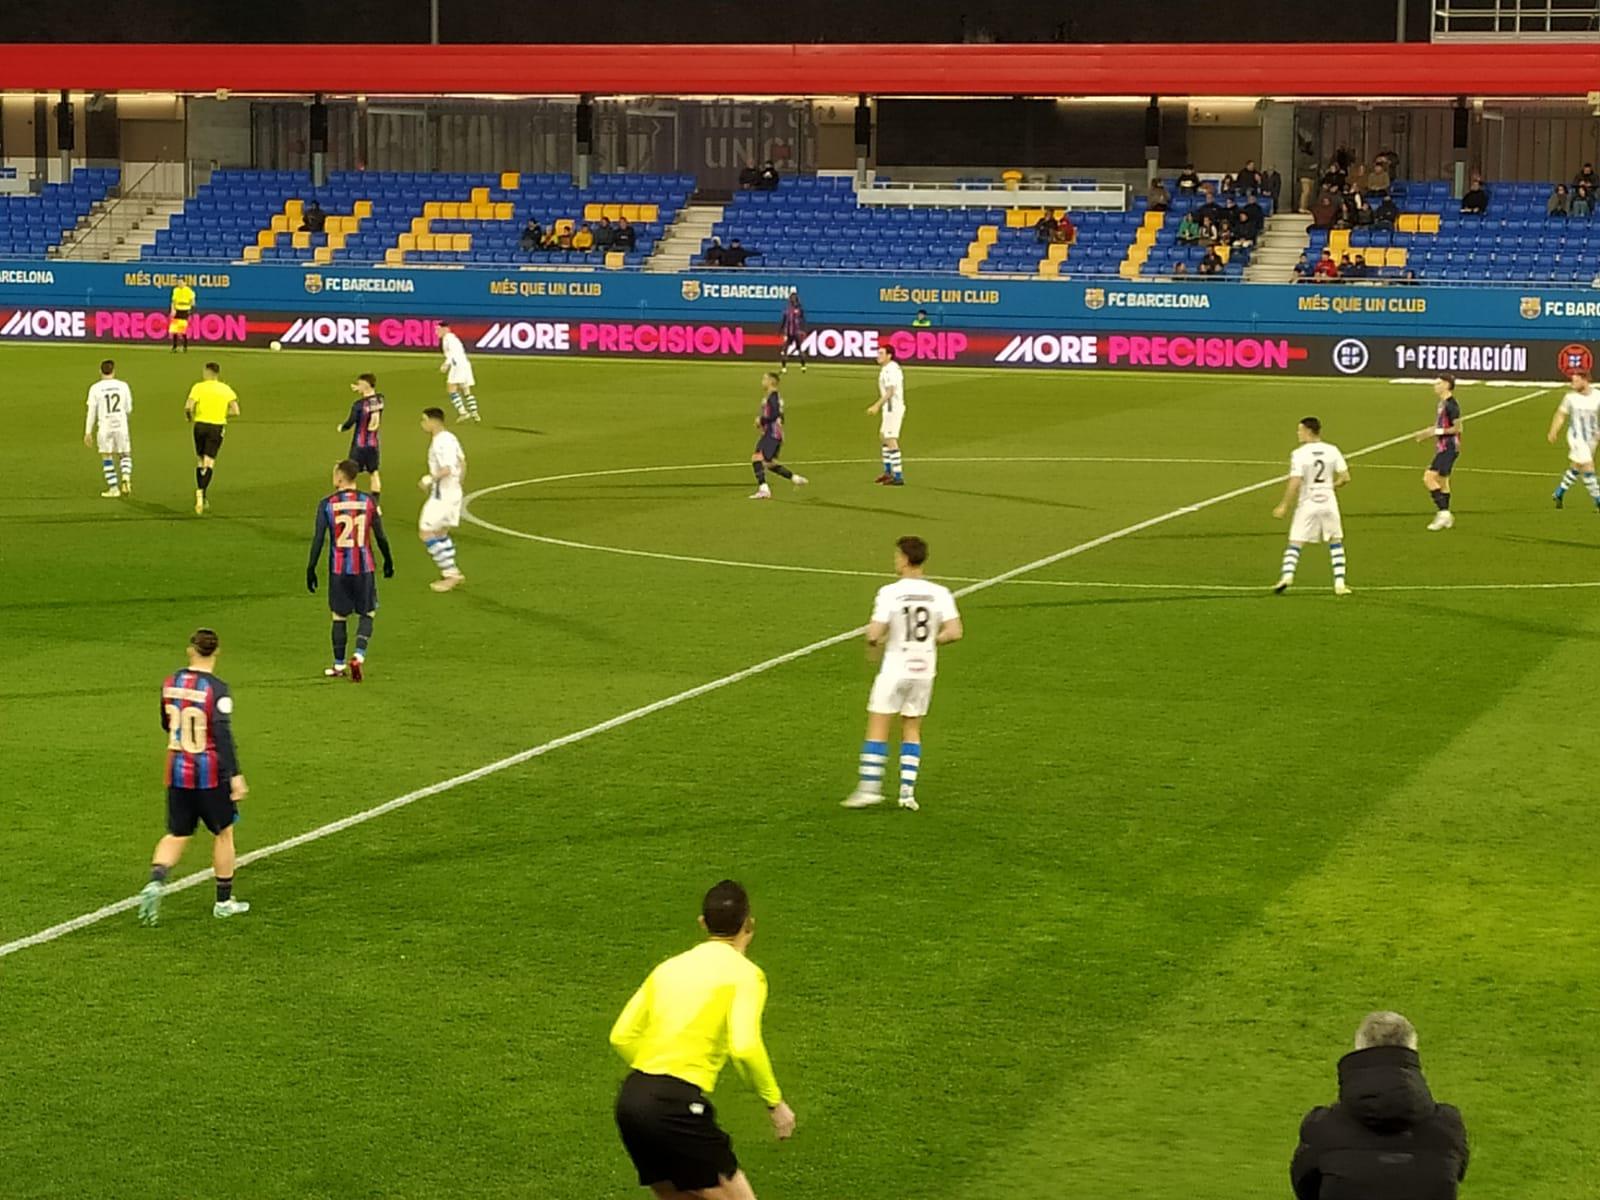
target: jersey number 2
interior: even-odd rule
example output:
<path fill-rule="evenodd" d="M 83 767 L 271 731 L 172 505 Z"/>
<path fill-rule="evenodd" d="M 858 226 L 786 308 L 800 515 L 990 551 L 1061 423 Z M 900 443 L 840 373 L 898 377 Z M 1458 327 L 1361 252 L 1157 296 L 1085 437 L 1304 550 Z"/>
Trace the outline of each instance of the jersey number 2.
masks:
<path fill-rule="evenodd" d="M 365 545 L 367 538 L 367 517 L 364 512 L 354 514 L 340 514 L 335 517 L 335 547 L 344 550 L 355 549 Z"/>
<path fill-rule="evenodd" d="M 1326 464 L 1323 460 L 1319 459 L 1314 462 L 1315 471 L 1313 478 L 1313 483 L 1318 484 L 1325 482 L 1326 476 Z"/>
<path fill-rule="evenodd" d="M 169 704 L 165 706 L 169 736 L 168 750 L 192 754 L 201 754 L 207 749 L 207 719 L 205 709 L 197 707 L 181 707 L 175 704 Z"/>
<path fill-rule="evenodd" d="M 902 609 L 905 625 L 905 634 L 907 642 L 925 642 L 929 640 L 931 615 L 928 608 L 919 606 L 914 609 L 908 606 Z"/>

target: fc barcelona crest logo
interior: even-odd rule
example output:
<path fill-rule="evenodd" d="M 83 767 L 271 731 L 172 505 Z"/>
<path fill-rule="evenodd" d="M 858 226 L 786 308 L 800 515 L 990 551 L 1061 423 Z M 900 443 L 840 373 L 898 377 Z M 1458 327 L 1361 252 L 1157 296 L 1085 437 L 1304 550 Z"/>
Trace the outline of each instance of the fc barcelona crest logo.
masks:
<path fill-rule="evenodd" d="M 1106 293 L 1104 289 L 1096 287 L 1094 288 L 1086 288 L 1084 294 L 1084 302 L 1086 307 L 1091 310 L 1098 310 L 1104 307 L 1106 302 Z"/>
<path fill-rule="evenodd" d="M 324 281 L 322 275 L 315 273 L 307 273 L 304 277 L 304 286 L 306 293 L 314 295 L 318 294 L 324 289 Z"/>
<path fill-rule="evenodd" d="M 1525 296 L 1520 299 L 1519 313 L 1522 318 L 1530 320 L 1536 319 L 1542 314 L 1542 304 L 1540 298 L 1536 296 Z"/>
<path fill-rule="evenodd" d="M 681 282 L 681 295 L 683 300 L 690 302 L 698 300 L 702 293 L 702 286 L 700 281 L 695 279 L 686 279 Z"/>

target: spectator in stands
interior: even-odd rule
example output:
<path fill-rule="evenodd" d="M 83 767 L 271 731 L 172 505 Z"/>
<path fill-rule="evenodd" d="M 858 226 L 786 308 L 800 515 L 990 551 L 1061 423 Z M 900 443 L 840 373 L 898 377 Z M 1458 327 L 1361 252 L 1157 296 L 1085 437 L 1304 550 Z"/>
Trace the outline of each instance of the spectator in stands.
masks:
<path fill-rule="evenodd" d="M 545 240 L 545 233 L 537 219 L 530 215 L 519 238 L 519 247 L 525 253 L 534 251 L 542 246 Z"/>
<path fill-rule="evenodd" d="M 1311 207 L 1312 223 L 1313 227 L 1326 230 L 1333 227 L 1339 216 L 1341 208 L 1337 192 L 1325 188 L 1320 190 L 1316 199 Z"/>
<path fill-rule="evenodd" d="M 637 232 L 625 217 L 620 219 L 615 235 L 614 249 L 626 253 L 635 250 L 637 243 Z"/>
<path fill-rule="evenodd" d="M 1218 189 L 1218 195 L 1225 197 L 1231 196 L 1235 193 L 1236 187 L 1236 181 L 1233 175 L 1225 173 L 1221 178 Z"/>
<path fill-rule="evenodd" d="M 1313 268 L 1305 252 L 1301 252 L 1294 268 L 1294 277 L 1296 281 L 1304 281 L 1312 276 Z"/>
<path fill-rule="evenodd" d="M 1385 192 L 1380 203 L 1373 214 L 1372 222 L 1375 227 L 1392 230 L 1400 215 L 1399 210 L 1392 196 Z"/>
<path fill-rule="evenodd" d="M 756 188 L 759 175 L 758 171 L 753 164 L 742 167 L 738 176 L 738 186 L 742 189 L 748 190 Z"/>
<path fill-rule="evenodd" d="M 614 249 L 616 231 L 609 218 L 602 216 L 599 226 L 593 231 L 594 248 L 602 253 Z"/>
<path fill-rule="evenodd" d="M 1321 188 L 1337 193 L 1342 193 L 1345 189 L 1348 179 L 1347 170 L 1337 158 L 1329 165 L 1321 180 Z"/>
<path fill-rule="evenodd" d="M 1406 268 L 1402 274 L 1396 281 L 1397 284 L 1416 286 L 1419 282 L 1415 270 L 1411 268 Z"/>
<path fill-rule="evenodd" d="M 916 313 L 911 323 L 912 328 L 928 328 L 932 326 L 932 321 L 925 309 L 919 308 Z"/>
<path fill-rule="evenodd" d="M 1570 198 L 1569 215 L 1574 218 L 1588 218 L 1593 210 L 1593 191 L 1589 184 L 1579 184 Z"/>
<path fill-rule="evenodd" d="M 1234 178 L 1236 189 L 1243 194 L 1253 196 L 1263 191 L 1263 178 L 1261 173 L 1256 167 L 1255 160 L 1249 159 Z"/>
<path fill-rule="evenodd" d="M 711 238 L 711 244 L 703 253 L 702 260 L 705 266 L 721 267 L 725 264 L 725 249 L 721 243 L 720 236 Z"/>
<path fill-rule="evenodd" d="M 1259 239 L 1264 229 L 1266 213 L 1256 196 L 1252 195 L 1247 202 L 1240 210 L 1248 241 L 1253 242 Z"/>
<path fill-rule="evenodd" d="M 571 250 L 587 253 L 594 248 L 595 244 L 594 234 L 589 225 L 584 222 L 571 236 Z"/>
<path fill-rule="evenodd" d="M 1174 263 L 1171 275 L 1174 280 L 1184 279 L 1189 276 L 1186 260 L 1179 259 Z"/>
<path fill-rule="evenodd" d="M 1035 223 L 1034 227 L 1036 242 L 1043 243 L 1054 241 L 1058 222 L 1050 210 L 1044 210 L 1041 216 Z"/>
<path fill-rule="evenodd" d="M 1341 275 L 1354 280 L 1368 279 L 1372 276 L 1372 272 L 1366 261 L 1364 254 L 1357 253 L 1347 270 L 1341 267 Z"/>
<path fill-rule="evenodd" d="M 1339 269 L 1328 247 L 1324 246 L 1313 273 L 1314 279 L 1325 280 L 1337 280 L 1339 276 Z"/>
<path fill-rule="evenodd" d="M 1560 217 L 1565 218 L 1569 216 L 1570 201 L 1567 187 L 1562 184 L 1558 184 L 1547 201 L 1547 217 Z"/>
<path fill-rule="evenodd" d="M 1339 264 L 1338 272 L 1339 278 L 1349 278 L 1354 265 L 1349 252 L 1341 253 Z"/>
<path fill-rule="evenodd" d="M 1350 167 L 1347 182 L 1348 187 L 1363 194 L 1367 189 L 1367 169 L 1365 163 L 1357 162 Z"/>
<path fill-rule="evenodd" d="M 1209 249 L 1198 265 L 1198 271 L 1199 275 L 1212 276 L 1221 275 L 1224 263 L 1214 247 Z"/>
<path fill-rule="evenodd" d="M 1573 183 L 1575 188 L 1584 186 L 1588 186 L 1591 190 L 1600 185 L 1600 176 L 1598 176 L 1592 163 L 1586 162 L 1574 178 Z"/>
<path fill-rule="evenodd" d="M 1339 1100 L 1333 1105 L 1313 1108 L 1303 1120 L 1291 1165 L 1291 1182 L 1297 1200 L 1340 1200 L 1352 1196 L 1371 1200 L 1453 1200 L 1468 1168 L 1469 1154 L 1466 1132 L 1459 1109 L 1435 1101 L 1420 1069 L 1416 1030 L 1406 1018 L 1392 1011 L 1368 1014 L 1355 1034 L 1354 1051 L 1338 1060 Z"/>
<path fill-rule="evenodd" d="M 756 187 L 761 190 L 775 190 L 779 187 L 780 175 L 771 159 L 763 163 L 757 176 Z"/>
<path fill-rule="evenodd" d="M 1375 161 L 1372 168 L 1366 177 L 1366 191 L 1369 196 L 1376 198 L 1387 196 L 1391 186 L 1391 178 L 1386 164 L 1387 160 L 1381 157 Z"/>
<path fill-rule="evenodd" d="M 1192 164 L 1188 164 L 1177 178 L 1176 183 L 1178 191 L 1192 193 L 1199 190 L 1201 181 Z"/>
<path fill-rule="evenodd" d="M 1202 218 L 1199 228 L 1199 242 L 1211 247 L 1221 240 L 1220 232 L 1216 223 L 1208 215 Z"/>
<path fill-rule="evenodd" d="M 1490 200 L 1490 196 L 1483 183 L 1481 176 L 1474 175 L 1469 190 L 1461 197 L 1460 212 L 1464 215 L 1482 215 L 1486 213 Z"/>
<path fill-rule="evenodd" d="M 1072 222 L 1068 210 L 1062 210 L 1052 235 L 1052 241 L 1069 245 L 1076 241 L 1077 234 L 1076 225 Z"/>
<path fill-rule="evenodd" d="M 745 266 L 748 258 L 759 253 L 759 251 L 749 250 L 742 246 L 740 239 L 734 237 L 727 248 L 723 251 L 722 260 L 722 266 L 741 268 Z"/>
<path fill-rule="evenodd" d="M 1161 179 L 1153 179 L 1148 187 L 1146 196 L 1148 211 L 1164 212 L 1169 210 L 1171 203 L 1171 196 Z"/>
<path fill-rule="evenodd" d="M 1270 198 L 1274 211 L 1279 206 L 1283 182 L 1281 174 L 1275 169 L 1271 169 L 1267 173 L 1264 180 L 1264 188 L 1266 195 Z"/>
<path fill-rule="evenodd" d="M 1202 240 L 1201 228 L 1192 211 L 1185 211 L 1181 218 L 1176 231 L 1176 239 L 1181 244 L 1195 244 Z"/>
<path fill-rule="evenodd" d="M 326 223 L 326 215 L 317 199 L 313 198 L 310 203 L 303 211 L 303 221 L 300 231 L 316 234 L 324 233 Z"/>

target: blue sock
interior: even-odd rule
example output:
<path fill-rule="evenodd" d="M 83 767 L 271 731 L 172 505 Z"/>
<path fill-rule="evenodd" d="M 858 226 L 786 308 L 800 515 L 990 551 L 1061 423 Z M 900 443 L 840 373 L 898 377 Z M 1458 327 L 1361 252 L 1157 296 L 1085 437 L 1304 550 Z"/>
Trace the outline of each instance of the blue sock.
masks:
<path fill-rule="evenodd" d="M 108 455 L 102 458 L 103 473 L 108 489 L 118 487 L 118 478 L 114 459 Z"/>
<path fill-rule="evenodd" d="M 888 469 L 893 478 L 898 480 L 903 478 L 902 469 L 902 458 L 900 450 L 894 448 L 888 452 Z"/>
<path fill-rule="evenodd" d="M 1555 498 L 1561 498 L 1577 481 L 1578 473 L 1569 466 L 1563 474 L 1554 493 Z"/>
<path fill-rule="evenodd" d="M 1335 584 L 1341 584 L 1345 582 L 1346 574 L 1346 561 L 1344 548 L 1341 542 L 1332 542 L 1329 546 Z"/>
<path fill-rule="evenodd" d="M 1583 482 L 1590 496 L 1600 505 L 1600 482 L 1593 471 L 1587 471 L 1582 474 Z"/>
<path fill-rule="evenodd" d="M 860 755 L 859 780 L 859 790 L 872 793 L 881 793 L 888 746 L 886 742 L 881 741 L 865 740 Z"/>
<path fill-rule="evenodd" d="M 900 787 L 902 796 L 914 792 L 920 766 L 921 748 L 919 743 L 903 743 L 901 747 L 900 766 Z"/>
<path fill-rule="evenodd" d="M 1295 575 L 1301 551 L 1300 547 L 1291 544 L 1285 549 L 1281 569 L 1281 577 L 1291 579 Z"/>

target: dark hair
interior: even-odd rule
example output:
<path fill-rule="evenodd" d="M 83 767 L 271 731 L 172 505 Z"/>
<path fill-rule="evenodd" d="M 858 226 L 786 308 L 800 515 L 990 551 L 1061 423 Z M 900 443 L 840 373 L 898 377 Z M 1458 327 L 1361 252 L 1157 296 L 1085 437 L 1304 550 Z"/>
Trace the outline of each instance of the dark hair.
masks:
<path fill-rule="evenodd" d="M 1446 372 L 1439 374 L 1437 378 L 1445 383 L 1450 390 L 1453 390 L 1457 382 L 1456 375 Z"/>
<path fill-rule="evenodd" d="M 100 373 L 107 376 L 114 374 L 115 370 L 115 364 L 113 360 L 107 359 L 100 362 Z"/>
<path fill-rule="evenodd" d="M 896 544 L 898 549 L 912 566 L 920 566 L 925 563 L 928 552 L 928 546 L 923 538 L 913 535 L 909 535 L 898 538 Z"/>
<path fill-rule="evenodd" d="M 338 462 L 335 469 L 342 477 L 352 482 L 358 478 L 361 469 L 358 463 L 348 458 Z"/>
<path fill-rule="evenodd" d="M 423 415 L 428 418 L 442 422 L 446 419 L 443 410 L 437 407 L 430 407 L 423 410 Z"/>
<path fill-rule="evenodd" d="M 370 386 L 376 388 L 376 378 L 375 374 L 369 372 L 360 374 L 357 378 L 359 382 L 364 382 Z"/>
<path fill-rule="evenodd" d="M 714 885 L 705 895 L 702 906 L 702 918 L 709 933 L 719 937 L 733 937 L 742 931 L 749 917 L 750 911 L 749 898 L 744 888 L 737 882 L 725 879 Z"/>
<path fill-rule="evenodd" d="M 204 370 L 212 372 L 214 374 L 220 374 L 220 366 L 215 362 L 208 362 L 204 364 Z"/>
<path fill-rule="evenodd" d="M 888 355 L 891 360 L 895 360 L 897 357 L 896 350 L 892 344 L 884 343 L 879 343 L 878 350 Z"/>
<path fill-rule="evenodd" d="M 189 644 L 203 657 L 209 658 L 215 654 L 219 645 L 219 638 L 216 632 L 209 628 L 202 627 L 196 630 L 189 639 Z"/>
<path fill-rule="evenodd" d="M 1312 433 L 1320 436 L 1322 425 L 1320 419 L 1314 416 L 1308 416 L 1301 419 L 1299 424 L 1307 429 Z"/>

